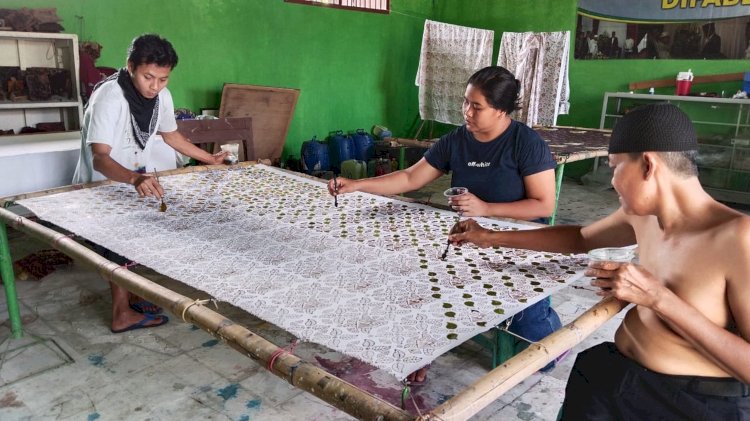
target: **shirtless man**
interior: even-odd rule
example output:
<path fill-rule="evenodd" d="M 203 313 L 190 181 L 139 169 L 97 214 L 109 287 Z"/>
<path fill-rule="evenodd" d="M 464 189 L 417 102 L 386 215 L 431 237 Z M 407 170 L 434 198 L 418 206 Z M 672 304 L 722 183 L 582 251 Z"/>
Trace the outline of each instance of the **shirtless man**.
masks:
<path fill-rule="evenodd" d="M 599 296 L 610 296 L 634 304 L 615 334 L 615 343 L 599 344 L 579 354 L 569 378 L 562 413 L 564 420 L 614 419 L 623 420 L 677 419 L 726 420 L 750 420 L 750 294 L 750 218 L 712 199 L 703 189 L 696 175 L 697 137 L 689 118 L 675 106 L 663 103 L 639 107 L 623 117 L 613 131 L 609 148 L 609 164 L 614 169 L 612 181 L 622 206 L 613 214 L 588 226 L 558 226 L 529 231 L 501 232 L 484 229 L 472 220 L 461 222 L 450 239 L 457 244 L 469 242 L 482 247 L 494 246 L 524 248 L 543 251 L 583 253 L 595 248 L 639 244 L 639 264 L 592 263 L 585 274 L 595 277 L 591 284 L 600 288 Z"/>

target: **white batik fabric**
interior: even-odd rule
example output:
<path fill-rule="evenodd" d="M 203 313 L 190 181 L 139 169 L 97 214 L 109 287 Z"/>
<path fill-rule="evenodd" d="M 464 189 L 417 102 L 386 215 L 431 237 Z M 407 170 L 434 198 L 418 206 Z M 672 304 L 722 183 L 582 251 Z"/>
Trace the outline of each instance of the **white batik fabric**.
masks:
<path fill-rule="evenodd" d="M 515 118 L 530 126 L 537 125 L 556 126 L 558 115 L 569 113 L 569 85 L 568 72 L 570 41 L 570 31 L 563 32 L 506 32 L 502 35 L 497 64 L 512 72 L 521 83 L 520 100 L 520 109 L 515 113 Z"/>
<path fill-rule="evenodd" d="M 419 110 L 421 119 L 459 125 L 463 124 L 462 104 L 468 78 L 477 70 L 491 65 L 494 36 L 494 31 L 460 26 L 427 20 L 425 22 L 418 70 L 415 83 L 419 88 Z"/>
<path fill-rule="evenodd" d="M 97 243 L 121 255 L 207 293 L 281 327 L 302 340 L 314 342 L 369 363 L 401 379 L 451 349 L 580 278 L 586 260 L 576 256 L 509 249 L 480 249 L 472 246 L 452 247 L 445 261 L 439 259 L 449 230 L 456 221 L 456 213 L 363 193 L 340 195 L 337 208 L 324 183 L 260 165 L 252 167 L 205 171 L 161 177 L 168 211 L 159 213 L 159 200 L 139 197 L 129 184 L 112 184 L 19 201 L 40 218 Z M 482 219 L 482 225 L 502 230 L 518 230 L 528 226 Z"/>

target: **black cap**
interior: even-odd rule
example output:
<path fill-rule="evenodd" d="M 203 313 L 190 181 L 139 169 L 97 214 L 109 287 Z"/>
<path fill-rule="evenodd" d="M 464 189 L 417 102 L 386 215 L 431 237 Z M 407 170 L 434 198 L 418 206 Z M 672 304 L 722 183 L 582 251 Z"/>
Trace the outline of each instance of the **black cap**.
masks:
<path fill-rule="evenodd" d="M 696 131 L 689 117 L 676 106 L 668 103 L 656 103 L 638 107 L 625 114 L 616 124 L 613 130 L 609 145 L 609 154 L 625 153 L 683 151 L 698 150 Z"/>

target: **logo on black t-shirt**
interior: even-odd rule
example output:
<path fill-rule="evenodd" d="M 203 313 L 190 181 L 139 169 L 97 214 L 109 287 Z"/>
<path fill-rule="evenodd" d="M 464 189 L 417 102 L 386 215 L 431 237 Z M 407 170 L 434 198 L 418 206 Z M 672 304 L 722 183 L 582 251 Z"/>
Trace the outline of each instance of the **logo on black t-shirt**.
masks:
<path fill-rule="evenodd" d="M 471 161 L 467 163 L 468 168 L 469 167 L 477 167 L 481 168 L 488 167 L 491 165 L 490 162 L 481 162 Z"/>

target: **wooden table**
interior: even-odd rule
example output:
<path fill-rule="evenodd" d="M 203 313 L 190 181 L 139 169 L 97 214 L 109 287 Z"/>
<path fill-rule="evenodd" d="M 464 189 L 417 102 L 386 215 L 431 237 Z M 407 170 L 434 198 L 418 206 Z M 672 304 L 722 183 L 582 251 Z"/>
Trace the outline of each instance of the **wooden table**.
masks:
<path fill-rule="evenodd" d="M 219 145 L 238 141 L 242 143 L 244 153 L 240 152 L 240 160 L 247 161 L 255 160 L 262 157 L 258 157 L 254 148 L 252 125 L 252 119 L 248 117 L 240 117 L 236 118 L 227 118 L 196 120 L 177 120 L 178 130 L 192 143 L 200 145 L 211 144 Z"/>
<path fill-rule="evenodd" d="M 534 128 L 547 143 L 557 163 L 555 171 L 556 178 L 555 205 L 549 224 L 554 225 L 556 216 L 565 164 L 608 155 L 608 149 L 611 130 L 607 130 L 583 128 L 560 126 L 534 126 Z"/>
<path fill-rule="evenodd" d="M 556 179 L 555 198 L 555 208 L 548 224 L 554 225 L 557 211 L 557 207 L 565 164 L 595 158 L 607 155 L 611 130 L 594 129 L 562 126 L 534 126 L 534 128 L 547 143 L 557 163 L 555 170 Z M 404 155 L 406 147 L 415 147 L 428 148 L 432 146 L 437 139 L 425 141 L 411 139 L 393 138 L 391 148 L 399 148 L 399 169 L 405 169 Z"/>

